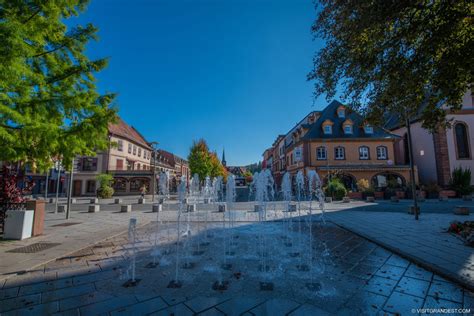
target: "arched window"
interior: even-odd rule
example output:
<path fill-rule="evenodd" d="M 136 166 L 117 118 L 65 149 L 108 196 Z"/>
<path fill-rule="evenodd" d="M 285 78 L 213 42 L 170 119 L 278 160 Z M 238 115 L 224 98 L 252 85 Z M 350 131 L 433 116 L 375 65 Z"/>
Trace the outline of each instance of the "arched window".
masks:
<path fill-rule="evenodd" d="M 338 160 L 344 160 L 345 158 L 345 151 L 344 147 L 340 146 L 335 148 L 335 159 Z"/>
<path fill-rule="evenodd" d="M 454 128 L 456 143 L 457 158 L 460 159 L 469 159 L 470 157 L 469 139 L 467 126 L 463 123 L 456 123 Z"/>
<path fill-rule="evenodd" d="M 362 160 L 369 160 L 370 158 L 370 154 L 369 147 L 365 146 L 361 146 L 360 148 L 359 146 L 359 159 Z"/>
<path fill-rule="evenodd" d="M 376 148 L 377 154 L 377 159 L 380 160 L 386 160 L 388 159 L 388 155 L 387 148 L 386 146 L 379 146 Z"/>
<path fill-rule="evenodd" d="M 322 146 L 317 148 L 317 160 L 327 160 L 327 151 L 326 147 Z"/>

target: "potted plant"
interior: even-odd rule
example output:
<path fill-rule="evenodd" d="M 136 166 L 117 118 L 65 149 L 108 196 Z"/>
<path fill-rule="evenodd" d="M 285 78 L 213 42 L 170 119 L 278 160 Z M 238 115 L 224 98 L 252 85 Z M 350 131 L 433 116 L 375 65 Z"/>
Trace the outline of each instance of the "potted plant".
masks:
<path fill-rule="evenodd" d="M 427 198 L 432 199 L 436 199 L 439 197 L 439 193 L 441 190 L 441 189 L 435 181 L 431 181 L 422 187 L 424 191 L 426 191 Z"/>
<path fill-rule="evenodd" d="M 12 171 L 12 167 L 5 165 L 3 171 L 0 186 L 1 184 L 0 203 L 5 212 L 4 232 L 3 237 L 5 239 L 12 239 L 21 240 L 32 236 L 32 232 L 34 216 L 34 210 L 25 210 L 26 197 L 24 197 L 24 193 L 30 191 L 32 186 L 30 183 L 26 183 L 23 188 L 18 188 L 18 177 L 16 172 Z"/>
<path fill-rule="evenodd" d="M 334 200 L 340 200 L 344 198 L 347 194 L 347 191 L 344 185 L 341 181 L 341 180 L 337 178 L 332 178 L 329 182 L 326 187 L 326 196 L 330 196 Z"/>
<path fill-rule="evenodd" d="M 450 187 L 456 192 L 458 196 L 466 200 L 471 199 L 471 195 L 473 191 L 473 187 L 471 185 L 471 170 L 468 168 L 464 169 L 461 167 L 453 169 L 452 176 L 450 182 Z"/>
<path fill-rule="evenodd" d="M 113 179 L 112 175 L 108 174 L 101 174 L 97 176 L 97 181 L 99 182 L 99 186 L 96 193 L 98 198 L 106 199 L 112 197 L 114 193 L 114 190 L 111 184 L 112 184 Z"/>

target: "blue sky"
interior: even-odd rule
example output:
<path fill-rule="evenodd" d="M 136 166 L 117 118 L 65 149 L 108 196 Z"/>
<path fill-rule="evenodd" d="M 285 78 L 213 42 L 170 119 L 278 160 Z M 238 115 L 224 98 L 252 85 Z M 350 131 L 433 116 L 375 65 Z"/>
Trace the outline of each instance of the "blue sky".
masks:
<path fill-rule="evenodd" d="M 130 124 L 137 128 L 149 141 L 158 141 L 163 148 L 186 158 L 193 139 L 204 138 L 212 149 L 220 155 L 224 146 L 228 165 L 242 165 L 259 161 L 265 148 L 269 147 L 278 134 L 285 133 L 309 111 L 322 108 L 326 103 L 323 97 L 313 101 L 312 83 L 306 81 L 306 75 L 311 70 L 313 53 L 323 44 L 313 40 L 310 28 L 315 16 L 313 0 L 91 0 L 87 12 L 73 23 L 91 22 L 98 27 L 100 40 L 88 45 L 88 54 L 91 58 L 110 56 L 110 66 L 97 76 L 100 91 L 118 92 L 119 114 Z"/>

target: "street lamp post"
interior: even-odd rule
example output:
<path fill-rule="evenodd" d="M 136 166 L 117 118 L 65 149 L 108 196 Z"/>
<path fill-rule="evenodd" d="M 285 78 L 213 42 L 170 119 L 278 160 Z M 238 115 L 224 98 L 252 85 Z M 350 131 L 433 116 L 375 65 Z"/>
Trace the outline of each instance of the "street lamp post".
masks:
<path fill-rule="evenodd" d="M 66 215 L 66 219 L 68 219 L 70 218 L 71 200 L 72 194 L 72 190 L 73 184 L 72 186 L 73 180 L 73 176 L 75 159 L 73 157 L 72 162 L 72 163 L 70 171 L 70 177 L 68 185 L 68 193 L 67 206 Z"/>
<path fill-rule="evenodd" d="M 152 176 L 153 178 L 152 198 L 152 202 L 156 201 L 155 200 L 156 182 L 156 167 L 157 151 L 156 147 L 158 144 L 159 143 L 155 141 L 150 143 L 153 149 L 153 172 Z"/>
<path fill-rule="evenodd" d="M 414 163 L 413 159 L 414 159 L 412 144 L 411 129 L 411 124 L 408 115 L 406 115 L 406 121 L 408 144 L 410 170 L 411 184 L 412 193 L 413 197 L 414 205 L 414 210 L 415 220 L 419 220 L 419 211 L 417 198 L 416 191 L 415 175 L 414 168 Z"/>
<path fill-rule="evenodd" d="M 61 163 L 59 159 L 55 164 L 56 164 L 56 191 L 55 208 L 55 215 L 58 211 L 58 207 L 59 191 L 60 176 L 61 170 Z"/>

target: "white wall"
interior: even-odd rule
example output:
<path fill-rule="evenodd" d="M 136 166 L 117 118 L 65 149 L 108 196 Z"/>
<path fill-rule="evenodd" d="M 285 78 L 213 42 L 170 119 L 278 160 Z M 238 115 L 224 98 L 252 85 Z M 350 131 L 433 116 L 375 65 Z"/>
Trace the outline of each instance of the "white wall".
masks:
<path fill-rule="evenodd" d="M 419 180 L 421 184 L 425 184 L 430 181 L 437 181 L 436 165 L 434 148 L 433 137 L 428 131 L 421 127 L 421 123 L 412 123 L 411 128 L 413 148 L 414 162 L 418 169 Z M 402 160 L 405 154 L 404 151 L 403 139 L 397 145 L 397 150 L 400 150 L 399 154 Z M 393 133 L 402 137 L 403 138 L 407 128 L 403 127 L 392 131 Z"/>

